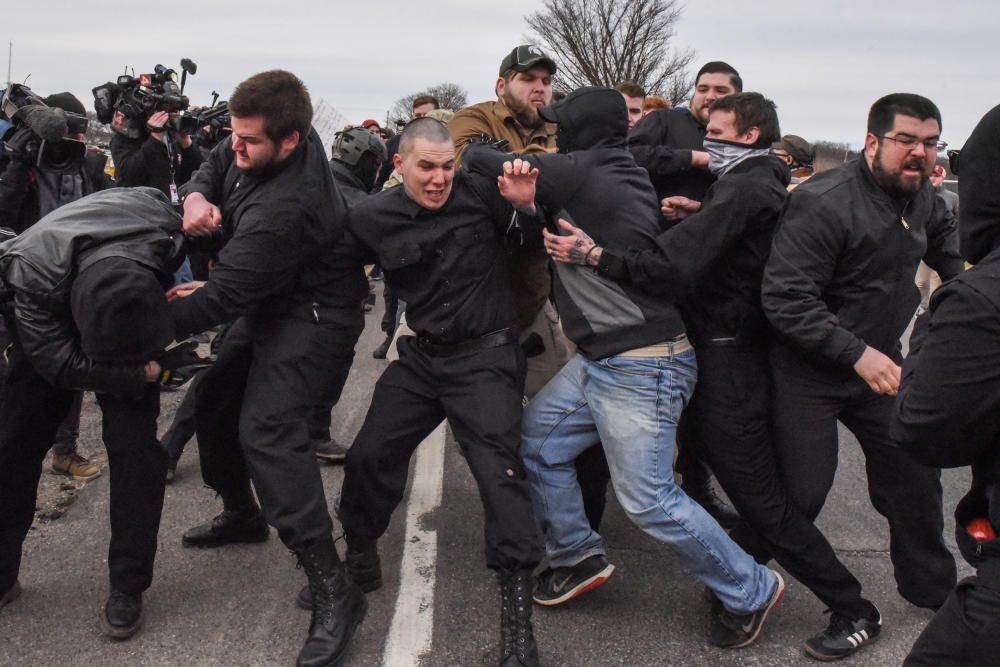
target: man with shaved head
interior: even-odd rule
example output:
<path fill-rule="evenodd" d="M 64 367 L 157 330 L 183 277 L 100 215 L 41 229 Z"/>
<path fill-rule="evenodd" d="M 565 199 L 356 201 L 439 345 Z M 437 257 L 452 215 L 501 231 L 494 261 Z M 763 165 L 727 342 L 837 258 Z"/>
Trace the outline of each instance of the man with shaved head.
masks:
<path fill-rule="evenodd" d="M 347 456 L 339 514 L 346 533 L 348 562 L 363 563 L 368 571 L 379 568 L 376 540 L 384 533 L 406 487 L 410 457 L 419 443 L 447 417 L 477 482 L 484 509 L 487 565 L 499 575 L 503 598 L 501 665 L 535 665 L 538 659 L 531 626 L 532 571 L 542 555 L 519 449 L 525 361 L 518 340 L 506 259 L 507 236 L 518 242 L 523 231 L 506 196 L 533 213 L 535 173 L 519 160 L 509 164 L 498 188 L 495 178 L 455 171 L 455 146 L 446 126 L 431 118 L 419 118 L 405 127 L 393 165 L 403 177 L 403 185 L 359 203 L 351 210 L 349 228 L 376 255 L 388 285 L 407 303 L 407 321 L 417 335 L 398 339 L 399 359 L 391 363 L 377 382 L 367 417 Z"/>

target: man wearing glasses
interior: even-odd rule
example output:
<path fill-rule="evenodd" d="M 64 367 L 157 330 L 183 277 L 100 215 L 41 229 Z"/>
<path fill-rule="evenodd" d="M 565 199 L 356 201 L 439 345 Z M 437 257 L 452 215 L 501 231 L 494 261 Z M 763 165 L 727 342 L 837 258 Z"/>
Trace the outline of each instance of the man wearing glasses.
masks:
<path fill-rule="evenodd" d="M 918 607 L 937 608 L 944 602 L 956 580 L 955 561 L 943 542 L 942 490 L 937 470 L 914 463 L 889 436 L 889 424 L 901 374 L 901 338 L 920 301 L 913 279 L 921 258 L 947 280 L 962 271 L 955 221 L 928 181 L 940 149 L 941 113 L 930 100 L 913 94 L 892 94 L 877 100 L 870 110 L 864 154 L 860 159 L 814 176 L 791 193 L 779 225 L 763 278 L 762 299 L 767 318 L 780 334 L 771 344 L 773 437 L 783 479 L 793 500 L 812 520 L 818 515 L 832 485 L 837 465 L 838 419 L 855 435 L 865 455 L 870 498 L 876 510 L 889 521 L 890 553 L 899 594 Z M 875 611 L 870 618 L 848 618 L 832 613 L 826 640 L 806 649 L 823 660 L 844 657 L 879 632 L 881 620 Z"/>

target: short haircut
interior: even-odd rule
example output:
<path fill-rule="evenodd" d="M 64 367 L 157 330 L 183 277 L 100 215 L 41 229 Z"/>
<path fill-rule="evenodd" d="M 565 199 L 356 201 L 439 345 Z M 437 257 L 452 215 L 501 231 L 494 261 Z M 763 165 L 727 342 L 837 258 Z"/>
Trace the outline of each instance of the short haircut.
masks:
<path fill-rule="evenodd" d="M 424 139 L 433 143 L 446 143 L 453 144 L 453 139 L 446 126 L 437 120 L 429 117 L 422 117 L 411 121 L 402 129 L 398 153 L 403 154 L 409 153 L 414 142 L 419 139 Z"/>
<path fill-rule="evenodd" d="M 724 61 L 710 61 L 702 66 L 695 78 L 695 86 L 703 74 L 714 74 L 716 73 L 729 74 L 731 84 L 738 94 L 743 91 L 743 81 L 736 69 Z"/>
<path fill-rule="evenodd" d="M 896 115 L 903 115 L 912 117 L 922 121 L 933 118 L 941 129 L 941 115 L 939 109 L 931 100 L 919 95 L 908 93 L 894 93 L 881 98 L 874 103 L 870 110 L 867 123 L 867 131 L 880 137 L 891 131 L 894 124 Z"/>
<path fill-rule="evenodd" d="M 432 95 L 419 95 L 413 99 L 411 106 L 411 110 L 429 103 L 432 104 L 434 109 L 440 109 L 440 104 L 437 98 Z"/>
<path fill-rule="evenodd" d="M 709 113 L 720 110 L 728 110 L 734 113 L 737 132 L 742 134 L 747 132 L 753 127 L 758 127 L 760 134 L 756 144 L 769 146 L 781 139 L 781 134 L 775 105 L 773 101 L 756 92 L 748 92 L 733 95 L 718 99 L 710 106 Z"/>
<path fill-rule="evenodd" d="M 629 97 L 635 97 L 646 98 L 646 92 L 644 88 L 638 84 L 632 81 L 624 81 L 616 86 L 615 89 L 620 92 Z"/>
<path fill-rule="evenodd" d="M 271 70 L 254 75 L 238 85 L 229 100 L 229 109 L 232 115 L 241 118 L 259 116 L 263 118 L 265 132 L 268 138 L 275 142 L 280 142 L 297 130 L 303 140 L 309 134 L 313 112 L 309 94 L 303 82 L 292 73 L 282 70 Z"/>

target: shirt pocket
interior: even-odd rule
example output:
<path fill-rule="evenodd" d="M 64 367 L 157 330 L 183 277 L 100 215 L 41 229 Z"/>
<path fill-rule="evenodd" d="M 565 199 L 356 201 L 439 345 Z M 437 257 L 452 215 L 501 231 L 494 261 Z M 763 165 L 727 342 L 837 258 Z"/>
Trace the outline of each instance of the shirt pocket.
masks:
<path fill-rule="evenodd" d="M 378 254 L 382 268 L 391 271 L 404 269 L 419 264 L 422 258 L 422 249 L 418 243 L 411 241 L 385 241 L 380 245 Z"/>

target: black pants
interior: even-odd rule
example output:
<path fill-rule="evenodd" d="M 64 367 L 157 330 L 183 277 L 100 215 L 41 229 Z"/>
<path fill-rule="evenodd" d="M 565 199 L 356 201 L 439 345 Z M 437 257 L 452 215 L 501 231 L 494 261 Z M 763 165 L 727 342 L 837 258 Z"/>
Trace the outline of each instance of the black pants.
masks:
<path fill-rule="evenodd" d="M 339 515 L 349 539 L 376 540 L 385 532 L 392 513 L 401 502 L 407 481 L 409 461 L 418 444 L 447 417 L 477 483 L 485 515 L 486 563 L 492 569 L 512 570 L 535 567 L 541 558 L 541 548 L 522 462 L 519 455 L 524 362 L 517 343 L 448 357 L 432 357 L 417 346 L 413 337 L 403 337 L 398 344 L 400 359 L 390 364 L 377 383 L 365 423 L 348 452 Z"/>
<path fill-rule="evenodd" d="M 189 384 L 187 392 L 176 410 L 172 423 L 166 432 L 160 440 L 161 444 L 167 453 L 170 464 L 175 466 L 180 458 L 186 445 L 195 434 L 196 430 L 196 422 L 195 415 L 197 403 L 197 394 L 203 373 L 194 377 Z"/>
<path fill-rule="evenodd" d="M 943 519 L 940 471 L 915 463 L 890 437 L 889 428 L 894 398 L 875 394 L 852 370 L 826 369 L 805 360 L 795 351 L 780 344 L 772 344 L 770 354 L 773 387 L 772 406 L 773 433 L 782 479 L 794 503 L 812 520 L 817 517 L 832 486 L 838 462 L 838 419 L 856 436 L 865 455 L 869 496 L 874 507 L 889 523 L 890 555 L 899 592 L 908 601 L 920 607 L 936 607 L 944 602 L 956 581 L 956 565 L 942 538 Z"/>
<path fill-rule="evenodd" d="M 166 454 L 156 441 L 156 420 L 159 413 L 159 390 L 157 384 L 150 384 L 139 400 L 127 400 L 108 394 L 98 394 L 97 398 L 103 415 L 103 440 L 107 450 L 110 473 L 110 504 L 111 536 L 108 561 L 111 587 L 129 593 L 141 593 L 151 584 L 163 500 L 167 460 Z M 75 391 L 55 388 L 37 375 L 15 341 L 7 379 L 5 400 L 0 408 L 0 590 L 7 590 L 18 577 L 23 541 L 32 523 L 43 460 L 55 437 L 57 428 L 71 408 Z"/>
<path fill-rule="evenodd" d="M 389 285 L 383 281 L 383 295 L 384 311 L 381 323 L 381 328 L 388 338 L 393 336 L 399 324 L 399 312 L 398 314 L 399 301 L 398 297 L 394 294 Z"/>
<path fill-rule="evenodd" d="M 917 667 L 974 666 L 991 667 L 1000 663 L 1000 592 L 984 585 L 979 577 L 969 577 L 961 581 L 917 639 L 904 663 L 904 667 Z"/>
<path fill-rule="evenodd" d="M 196 419 L 202 473 L 205 483 L 220 494 L 228 509 L 244 505 L 249 501 L 249 482 L 252 478 L 266 520 L 277 529 L 287 548 L 299 552 L 332 538 L 332 524 L 317 463 L 309 443 L 308 417 L 317 400 L 340 395 L 354 356 L 354 346 L 361 329 L 342 329 L 295 319 L 253 319 L 245 317 L 236 321 L 223 343 L 213 366 L 204 372 L 197 394 Z"/>
<path fill-rule="evenodd" d="M 766 563 L 772 555 L 788 572 L 805 585 L 831 610 L 854 619 L 868 616 L 875 608 L 861 597 L 861 584 L 838 559 L 832 547 L 816 526 L 792 503 L 781 481 L 770 430 L 767 350 L 764 345 L 734 347 L 697 347 L 698 383 L 685 415 L 691 434 L 701 447 L 718 480 L 744 521 L 733 531 L 732 538 L 761 563 Z"/>

